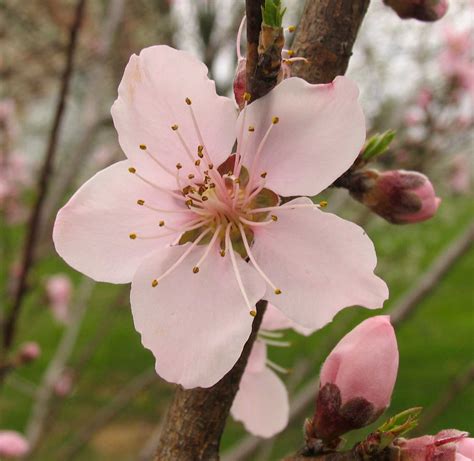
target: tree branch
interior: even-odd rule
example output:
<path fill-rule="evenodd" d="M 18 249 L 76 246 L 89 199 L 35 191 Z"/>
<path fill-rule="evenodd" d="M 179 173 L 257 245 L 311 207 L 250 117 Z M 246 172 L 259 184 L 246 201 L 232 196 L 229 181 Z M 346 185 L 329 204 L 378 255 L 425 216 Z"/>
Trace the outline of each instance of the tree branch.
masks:
<path fill-rule="evenodd" d="M 360 26 L 368 8 L 370 0 L 307 0 L 303 14 L 295 36 L 292 48 L 296 56 L 305 57 L 310 61 L 306 64 L 298 63 L 293 64 L 294 74 L 312 83 L 330 83 L 337 75 L 342 75 L 346 72 L 354 43 Z"/>
<path fill-rule="evenodd" d="M 84 14 L 85 0 L 78 0 L 72 25 L 71 25 L 65 65 L 55 114 L 38 185 L 38 194 L 27 226 L 28 230 L 20 270 L 11 308 L 3 324 L 3 341 L 4 354 L 8 351 L 12 345 L 15 333 L 17 320 L 19 315 L 24 297 L 27 291 L 28 276 L 34 262 L 36 244 L 43 211 L 43 206 L 49 186 L 53 163 L 57 148 L 59 135 L 74 66 L 74 58 L 76 53 L 79 31 Z"/>

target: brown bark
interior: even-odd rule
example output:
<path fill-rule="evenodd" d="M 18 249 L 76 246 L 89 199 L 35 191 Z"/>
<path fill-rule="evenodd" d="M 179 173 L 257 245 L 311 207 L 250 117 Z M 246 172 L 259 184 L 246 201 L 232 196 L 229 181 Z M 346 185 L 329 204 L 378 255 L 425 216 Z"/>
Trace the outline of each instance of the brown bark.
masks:
<path fill-rule="evenodd" d="M 292 48 L 298 57 L 306 57 L 310 63 L 293 63 L 293 70 L 295 74 L 311 83 L 327 83 L 332 81 L 336 76 L 344 74 L 347 68 L 357 34 L 371 0 L 307 0 L 300 24 L 296 33 Z"/>
<path fill-rule="evenodd" d="M 174 398 L 168 411 L 156 456 L 156 461 L 219 461 L 219 446 L 225 423 L 235 396 L 251 350 L 261 323 L 266 306 L 266 301 L 260 301 L 257 305 L 257 314 L 254 320 L 250 337 L 245 345 L 241 356 L 230 372 L 225 375 L 220 381 L 210 388 L 197 388 L 187 390 L 178 385 Z"/>

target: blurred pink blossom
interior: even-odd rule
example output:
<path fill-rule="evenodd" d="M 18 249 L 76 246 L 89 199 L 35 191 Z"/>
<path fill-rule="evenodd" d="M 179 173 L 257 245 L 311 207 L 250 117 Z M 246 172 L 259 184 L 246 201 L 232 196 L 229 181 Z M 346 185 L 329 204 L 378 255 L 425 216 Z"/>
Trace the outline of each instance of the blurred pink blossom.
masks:
<path fill-rule="evenodd" d="M 451 173 L 449 179 L 449 184 L 453 192 L 460 194 L 464 194 L 469 192 L 470 188 L 471 180 L 471 171 L 470 158 L 466 155 L 458 154 L 453 157 L 451 165 Z"/>
<path fill-rule="evenodd" d="M 18 459 L 22 457 L 28 453 L 29 449 L 29 445 L 26 439 L 19 433 L 15 431 L 10 431 L 0 430 L 0 457 L 5 457 L 8 459 Z"/>
<path fill-rule="evenodd" d="M 46 292 L 50 307 L 54 316 L 58 322 L 65 324 L 69 321 L 69 305 L 71 300 L 73 287 L 71 280 L 66 274 L 58 274 L 48 278 L 46 282 Z"/>
<path fill-rule="evenodd" d="M 41 354 L 41 349 L 37 342 L 26 342 L 20 346 L 18 353 L 18 359 L 23 363 L 28 363 L 33 361 L 37 359 Z"/>
<path fill-rule="evenodd" d="M 56 395 L 60 397 L 65 397 L 71 393 L 74 382 L 74 374 L 73 370 L 69 369 L 64 369 L 60 375 L 53 385 L 53 390 Z"/>

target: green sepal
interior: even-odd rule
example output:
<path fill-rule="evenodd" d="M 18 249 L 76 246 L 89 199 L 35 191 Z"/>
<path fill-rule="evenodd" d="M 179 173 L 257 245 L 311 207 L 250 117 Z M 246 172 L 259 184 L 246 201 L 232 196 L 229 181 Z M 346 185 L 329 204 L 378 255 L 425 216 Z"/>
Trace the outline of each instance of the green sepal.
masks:
<path fill-rule="evenodd" d="M 249 205 L 251 209 L 271 207 L 279 205 L 280 199 L 278 195 L 269 189 L 264 188 L 253 198 Z M 262 212 L 258 213 L 252 214 L 253 220 L 258 221 L 264 221 L 270 212 Z"/>
<path fill-rule="evenodd" d="M 202 228 L 199 228 L 187 231 L 182 234 L 178 243 L 180 245 L 182 245 L 189 242 L 193 242 L 207 229 L 204 227 L 200 227 Z M 212 238 L 212 233 L 213 232 L 209 233 L 200 241 L 198 245 L 201 245 L 208 244 Z"/>
<path fill-rule="evenodd" d="M 407 433 L 413 429 L 418 425 L 418 419 L 422 411 L 422 407 L 416 407 L 404 411 L 390 418 L 381 425 L 376 431 L 380 436 L 380 443 L 379 448 L 383 449 L 390 445 L 395 439 Z"/>
<path fill-rule="evenodd" d="M 364 147 L 361 154 L 363 160 L 367 162 L 380 155 L 386 152 L 395 137 L 396 133 L 394 130 L 389 130 L 381 134 L 378 133 L 369 138 Z"/>
<path fill-rule="evenodd" d="M 245 259 L 248 257 L 239 228 L 234 225 L 231 229 L 230 233 L 230 237 L 232 244 L 233 250 L 237 252 L 241 257 Z M 248 244 L 251 248 L 254 238 L 254 235 L 251 229 L 244 227 L 244 231 L 247 239 Z M 224 237 L 221 241 L 221 249 L 224 250 L 225 248 L 225 241 Z"/>
<path fill-rule="evenodd" d="M 234 172 L 235 163 L 236 155 L 232 154 L 219 166 L 217 170 L 222 177 L 230 172 Z M 242 165 L 240 169 L 239 177 L 240 185 L 241 190 L 246 187 L 249 181 L 249 175 L 248 171 L 246 167 Z"/>
<path fill-rule="evenodd" d="M 262 8 L 262 23 L 267 26 L 279 28 L 282 27 L 282 23 L 283 17 L 286 11 L 286 8 L 282 8 L 281 0 L 265 0 L 265 4 Z"/>

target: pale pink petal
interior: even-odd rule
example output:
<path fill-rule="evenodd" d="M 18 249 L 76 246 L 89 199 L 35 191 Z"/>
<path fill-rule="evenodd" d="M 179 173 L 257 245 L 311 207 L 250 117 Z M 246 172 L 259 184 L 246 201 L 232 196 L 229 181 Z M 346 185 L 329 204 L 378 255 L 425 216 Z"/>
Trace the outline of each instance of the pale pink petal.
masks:
<path fill-rule="evenodd" d="M 389 405 L 398 371 L 399 356 L 397 342 L 393 328 L 390 322 L 389 316 L 376 316 L 366 320 L 358 325 L 341 340 L 331 352 L 323 365 L 320 376 L 321 387 L 328 382 L 337 385 L 340 391 L 343 404 L 349 400 L 360 397 L 364 398 L 373 404 L 376 409 L 384 409 Z"/>
<path fill-rule="evenodd" d="M 470 461 L 474 461 L 474 438 L 464 438 L 459 441 L 457 445 L 457 453 L 465 457 Z"/>
<path fill-rule="evenodd" d="M 180 384 L 187 388 L 212 386 L 230 370 L 237 360 L 250 333 L 252 320 L 236 281 L 229 253 L 222 258 L 216 249 L 211 252 L 196 275 L 191 271 L 206 248 L 200 246 L 187 257 L 176 270 L 159 282 L 158 286 L 152 288 L 152 280 L 157 278 L 176 262 L 189 245 L 154 252 L 139 268 L 132 283 L 131 302 L 135 327 L 142 337 L 142 344 L 152 351 L 156 359 L 156 372 L 166 380 Z M 264 283 L 250 266 L 239 257 L 237 262 L 250 302 L 254 305 L 263 296 L 265 289 Z"/>
<path fill-rule="evenodd" d="M 311 335 L 316 329 L 311 328 L 307 328 L 297 324 L 284 315 L 283 313 L 272 304 L 268 303 L 266 311 L 262 322 L 261 329 L 271 331 L 275 330 L 292 329 L 301 334 L 305 336 Z"/>
<path fill-rule="evenodd" d="M 174 210 L 185 207 L 181 203 L 146 184 L 134 175 L 128 172 L 129 161 L 121 161 L 101 171 L 84 184 L 58 213 L 53 232 L 53 238 L 57 252 L 70 266 L 96 280 L 115 283 L 129 283 L 139 264 L 145 256 L 171 240 L 171 237 L 156 239 L 130 239 L 130 233 L 149 236 L 165 234 L 169 231 L 158 226 L 159 219 L 170 220 L 175 223 L 183 220 L 183 214 L 171 214 L 161 215 L 145 207 L 137 205 L 137 200 L 141 199 L 160 208 Z"/>
<path fill-rule="evenodd" d="M 252 350 L 247 363 L 246 368 L 246 372 L 256 373 L 261 372 L 266 367 L 267 353 L 267 346 L 263 341 L 257 340 L 252 347 Z"/>
<path fill-rule="evenodd" d="M 356 85 L 346 77 L 337 77 L 333 83 L 322 85 L 311 85 L 299 78 L 289 78 L 281 83 L 267 95 L 248 106 L 246 117 L 246 125 L 254 125 L 255 131 L 250 134 L 245 130 L 249 138 L 246 163 L 251 165 L 251 159 L 256 152 L 259 144 L 271 123 L 272 117 L 279 117 L 279 122 L 272 129 L 262 151 L 260 164 L 256 173 L 267 172 L 266 183 L 268 188 L 282 196 L 305 195 L 315 195 L 327 187 L 353 164 L 365 139 L 365 121 L 358 99 L 358 90 Z M 243 118 L 242 112 L 239 117 L 239 126 Z"/>
<path fill-rule="evenodd" d="M 272 289 L 267 289 L 266 298 L 292 320 L 302 326 L 309 328 L 320 328 L 329 322 L 338 311 L 348 306 L 359 305 L 371 308 L 381 307 L 388 294 L 387 285 L 373 273 L 376 263 L 376 256 L 373 245 L 362 228 L 337 216 L 311 208 L 298 208 L 291 210 L 273 212 L 279 219 L 270 225 L 262 227 L 255 231 L 254 255 L 263 270 L 276 286 L 283 291 L 280 295 L 275 295 Z M 301 198 L 289 202 L 286 206 L 294 204 L 311 204 L 310 200 Z"/>
<path fill-rule="evenodd" d="M 254 435 L 267 438 L 271 437 L 280 432 L 287 426 L 289 417 L 289 404 L 287 391 L 283 383 L 280 379 L 272 370 L 265 368 L 261 373 L 255 373 L 245 372 L 242 378 L 239 390 L 236 396 L 231 409 L 231 413 L 234 419 L 243 423 L 246 429 Z"/>
<path fill-rule="evenodd" d="M 8 431 L 0 430 L 0 457 L 6 457 L 9 459 L 17 459 L 21 458 L 27 454 L 30 449 L 29 444 L 25 437 L 19 433 L 15 431 Z"/>
<path fill-rule="evenodd" d="M 122 149 L 137 169 L 149 178 L 153 178 L 165 186 L 174 186 L 174 178 L 156 165 L 149 155 L 138 147 L 142 144 L 146 145 L 150 153 L 174 172 L 176 163 L 180 162 L 184 167 L 182 173 L 187 174 L 195 171 L 178 137 L 178 133 L 170 128 L 177 123 L 179 132 L 183 137 L 196 159 L 197 146 L 201 144 L 193 123 L 190 107 L 194 110 L 204 142 L 213 162 L 217 165 L 224 161 L 230 153 L 235 140 L 235 124 L 237 116 L 234 103 L 229 98 L 221 97 L 216 94 L 214 82 L 207 78 L 208 68 L 189 53 L 161 45 L 146 48 L 138 55 L 133 55 L 130 59 L 119 87 L 119 96 L 112 108 L 112 115 Z M 191 98 L 192 106 L 186 105 L 185 98 Z"/>

